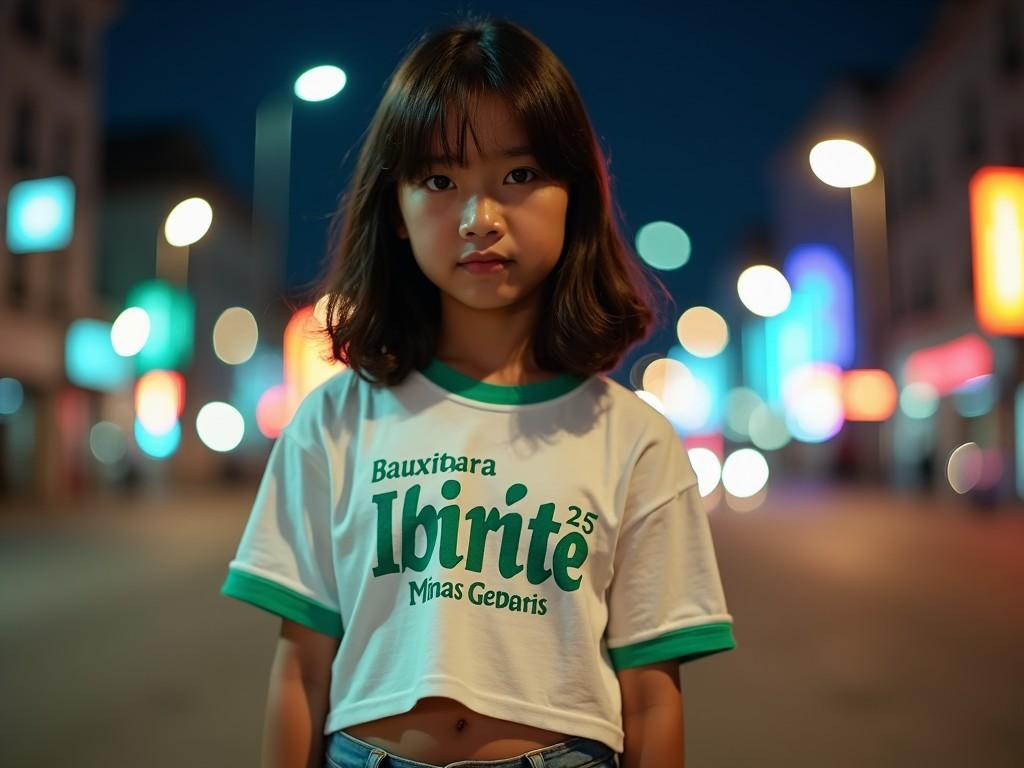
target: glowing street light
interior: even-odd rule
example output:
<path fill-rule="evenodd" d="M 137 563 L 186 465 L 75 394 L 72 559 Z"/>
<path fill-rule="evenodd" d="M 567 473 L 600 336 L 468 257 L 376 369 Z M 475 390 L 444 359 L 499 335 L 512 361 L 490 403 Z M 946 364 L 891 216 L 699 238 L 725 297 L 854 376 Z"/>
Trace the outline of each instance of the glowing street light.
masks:
<path fill-rule="evenodd" d="M 296 80 L 294 87 L 294 92 L 297 97 L 308 102 L 317 102 L 326 100 L 333 97 L 343 89 L 347 81 L 347 77 L 344 71 L 336 66 L 324 65 L 309 69 Z"/>
<path fill-rule="evenodd" d="M 860 186 L 868 183 L 874 178 L 876 171 L 876 164 L 872 155 L 865 147 L 858 143 L 847 139 L 832 139 L 817 143 L 809 152 L 809 161 L 813 172 L 821 181 L 834 187 L 845 188 Z"/>
<path fill-rule="evenodd" d="M 182 201 L 173 208 L 165 220 L 164 233 L 167 240 L 171 245 L 179 247 L 192 245 L 204 236 L 211 226 L 213 215 L 212 207 L 205 199 L 194 197 Z"/>

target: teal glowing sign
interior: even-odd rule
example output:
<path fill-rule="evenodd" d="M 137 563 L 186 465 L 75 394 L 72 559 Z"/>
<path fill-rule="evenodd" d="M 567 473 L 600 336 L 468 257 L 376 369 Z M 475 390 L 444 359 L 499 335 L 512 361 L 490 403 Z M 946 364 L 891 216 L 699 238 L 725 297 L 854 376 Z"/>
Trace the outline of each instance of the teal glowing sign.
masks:
<path fill-rule="evenodd" d="M 7 226 L 6 239 L 8 251 L 14 254 L 59 250 L 67 247 L 73 236 L 75 205 L 75 186 L 67 176 L 55 177 L 22 181 L 13 185 L 8 195 Z"/>
<path fill-rule="evenodd" d="M 194 303 L 192 297 L 184 290 L 161 280 L 150 280 L 135 285 L 128 294 L 125 305 L 139 307 L 146 311 L 150 319 L 150 334 L 145 344 L 136 357 L 138 374 L 156 369 L 167 370 L 182 370 L 192 359 L 194 331 Z"/>

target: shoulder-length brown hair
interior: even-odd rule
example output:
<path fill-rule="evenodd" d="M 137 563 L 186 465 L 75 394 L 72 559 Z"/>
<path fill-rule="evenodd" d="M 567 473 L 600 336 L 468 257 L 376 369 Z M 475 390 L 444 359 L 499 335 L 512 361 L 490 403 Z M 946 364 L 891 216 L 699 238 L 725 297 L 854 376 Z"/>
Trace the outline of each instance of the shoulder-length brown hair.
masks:
<path fill-rule="evenodd" d="M 604 158 L 574 81 L 553 52 L 528 31 L 508 20 L 470 17 L 455 25 L 423 36 L 397 66 L 366 132 L 352 179 L 332 220 L 328 266 L 316 294 L 326 299 L 325 323 L 333 357 L 372 383 L 390 386 L 402 382 L 412 369 L 424 369 L 437 350 L 441 316 L 439 289 L 422 273 L 413 256 L 410 241 L 399 237 L 398 184 L 417 179 L 427 170 L 437 132 L 446 161 L 464 164 L 467 114 L 476 97 L 484 93 L 500 95 L 524 129 L 543 172 L 570 185 L 564 245 L 560 258 L 544 283 L 541 309 L 532 339 L 534 357 L 542 369 L 585 377 L 614 368 L 632 345 L 651 336 L 657 315 L 652 293 L 634 253 L 622 237 L 612 215 L 612 198 Z M 452 148 L 445 133 L 445 118 L 454 115 L 460 126 L 457 148 Z"/>

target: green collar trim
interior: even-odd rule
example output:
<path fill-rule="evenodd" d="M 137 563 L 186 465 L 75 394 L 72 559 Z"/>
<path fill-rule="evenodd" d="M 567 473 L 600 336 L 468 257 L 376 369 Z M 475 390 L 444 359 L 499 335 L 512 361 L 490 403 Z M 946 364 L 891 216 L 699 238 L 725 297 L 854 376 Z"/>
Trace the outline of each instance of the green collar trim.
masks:
<path fill-rule="evenodd" d="M 422 371 L 423 375 L 437 385 L 448 391 L 465 398 L 491 404 L 520 405 L 539 403 L 559 397 L 571 391 L 584 382 L 585 378 L 567 374 L 561 374 L 548 380 L 522 385 L 500 385 L 481 381 L 466 375 L 445 364 L 435 357 Z"/>

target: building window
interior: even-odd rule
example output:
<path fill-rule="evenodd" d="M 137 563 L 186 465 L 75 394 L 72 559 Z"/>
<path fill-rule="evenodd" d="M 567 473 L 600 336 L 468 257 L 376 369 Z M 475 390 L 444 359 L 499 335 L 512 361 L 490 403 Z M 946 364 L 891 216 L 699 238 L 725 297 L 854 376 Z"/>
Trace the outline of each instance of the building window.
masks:
<path fill-rule="evenodd" d="M 74 178 L 74 168 L 75 134 L 70 124 L 64 123 L 59 128 L 56 135 L 53 155 L 54 159 L 54 175 L 64 175 Z"/>
<path fill-rule="evenodd" d="M 10 254 L 10 258 L 9 263 L 10 267 L 8 287 L 9 299 L 11 305 L 15 307 L 22 307 L 25 305 L 26 293 L 26 271 L 27 267 L 26 260 L 26 254 Z"/>
<path fill-rule="evenodd" d="M 903 205 L 901 207 L 909 209 L 916 207 L 919 203 L 926 202 L 931 198 L 933 190 L 933 170 L 930 164 L 930 158 L 927 147 L 923 141 L 917 141 L 907 155 L 908 159 L 905 173 Z"/>
<path fill-rule="evenodd" d="M 1024 124 L 1018 124 L 1010 128 L 1008 135 L 1008 160 L 1011 165 L 1024 167 Z"/>
<path fill-rule="evenodd" d="M 18 102 L 15 110 L 12 152 L 11 156 L 12 164 L 16 170 L 32 172 L 36 164 L 36 115 L 31 101 L 26 97 L 22 97 Z"/>
<path fill-rule="evenodd" d="M 1021 18 L 1019 11 L 1014 2 L 1004 2 L 997 19 L 997 26 L 996 35 L 999 42 L 996 47 L 998 58 L 997 66 L 999 71 L 1005 76 L 1012 77 L 1018 74 L 1022 69 Z"/>
<path fill-rule="evenodd" d="M 41 42 L 44 36 L 43 17 L 43 3 L 38 0 L 19 0 L 15 12 L 15 27 L 18 34 L 24 40 L 35 43 Z"/>
<path fill-rule="evenodd" d="M 65 319 L 67 306 L 67 281 L 68 275 L 67 266 L 68 252 L 64 249 L 50 254 L 52 267 L 51 272 L 49 289 L 50 311 L 53 316 L 59 319 Z"/>
<path fill-rule="evenodd" d="M 936 302 L 934 274 L 935 266 L 930 254 L 922 254 L 917 262 L 917 268 L 911 279 L 910 294 L 910 311 L 915 312 L 924 312 L 933 308 Z"/>
<path fill-rule="evenodd" d="M 66 7 L 60 13 L 55 30 L 57 59 L 59 66 L 68 74 L 77 75 L 81 72 L 83 65 L 83 40 L 81 18 L 74 7 Z"/>
<path fill-rule="evenodd" d="M 970 171 L 981 162 L 984 149 L 983 106 L 977 92 L 973 90 L 964 94 L 961 101 L 962 117 L 962 132 L 961 136 L 962 146 L 962 156 Z"/>

